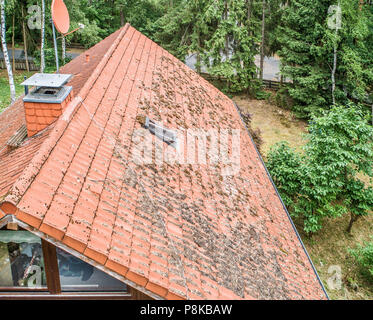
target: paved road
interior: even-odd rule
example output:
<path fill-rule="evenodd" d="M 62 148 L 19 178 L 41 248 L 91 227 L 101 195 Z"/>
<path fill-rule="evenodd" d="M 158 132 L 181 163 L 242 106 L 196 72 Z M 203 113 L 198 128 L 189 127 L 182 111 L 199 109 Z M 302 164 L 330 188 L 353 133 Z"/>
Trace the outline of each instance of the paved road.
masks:
<path fill-rule="evenodd" d="M 264 62 L 264 69 L 263 78 L 266 80 L 273 80 L 280 81 L 280 74 L 279 76 L 280 68 L 280 61 L 278 57 L 265 57 Z M 187 56 L 185 62 L 187 66 L 194 70 L 195 70 L 196 60 L 196 54 L 192 54 L 192 55 Z M 255 63 L 258 68 L 259 68 L 260 64 L 260 57 L 259 55 L 255 57 Z M 201 70 L 203 73 L 207 73 L 207 69 L 205 65 L 201 65 Z"/>

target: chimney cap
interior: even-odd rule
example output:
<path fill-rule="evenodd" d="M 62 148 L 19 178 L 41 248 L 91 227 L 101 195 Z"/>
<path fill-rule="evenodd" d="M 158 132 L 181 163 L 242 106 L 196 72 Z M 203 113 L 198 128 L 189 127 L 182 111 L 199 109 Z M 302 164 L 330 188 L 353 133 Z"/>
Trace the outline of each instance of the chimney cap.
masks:
<path fill-rule="evenodd" d="M 23 82 L 21 85 L 26 86 L 33 86 L 44 87 L 57 88 L 61 87 L 65 84 L 72 78 L 72 74 L 51 74 L 41 73 L 37 73 L 32 76 Z"/>

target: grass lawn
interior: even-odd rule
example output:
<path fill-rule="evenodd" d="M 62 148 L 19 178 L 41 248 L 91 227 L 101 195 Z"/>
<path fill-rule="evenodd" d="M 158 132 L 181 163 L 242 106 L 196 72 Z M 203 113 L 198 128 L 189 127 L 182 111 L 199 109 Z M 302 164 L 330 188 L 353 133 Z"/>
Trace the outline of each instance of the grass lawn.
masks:
<path fill-rule="evenodd" d="M 11 101 L 10 98 L 10 92 L 7 72 L 5 69 L 1 69 L 0 72 L 0 112 L 4 109 L 9 106 Z M 24 80 L 24 75 L 28 78 L 33 74 L 36 72 L 29 72 L 21 70 L 15 70 L 17 71 L 13 74 L 16 87 L 16 93 L 17 97 L 21 96 L 24 92 L 24 87 L 20 85 Z"/>
<path fill-rule="evenodd" d="M 323 229 L 310 238 L 303 232 L 302 226 L 299 221 L 294 221 L 306 247 L 331 299 L 373 299 L 373 283 L 364 278 L 359 271 L 354 261 L 348 253 L 346 248 L 355 248 L 357 243 L 361 244 L 365 241 L 368 241 L 373 234 L 373 213 L 368 216 L 364 217 L 354 223 L 350 236 L 346 231 L 350 219 L 347 215 L 339 218 L 326 220 Z M 251 100 L 244 96 L 235 96 L 233 99 L 242 110 L 248 110 L 253 116 L 252 125 L 254 129 L 258 128 L 261 130 L 263 140 L 262 155 L 265 160 L 271 145 L 282 140 L 288 141 L 290 145 L 301 151 L 301 147 L 305 142 L 302 136 L 306 131 L 306 123 L 295 118 L 291 112 L 277 107 L 262 100 Z M 328 273 L 329 266 L 340 266 L 342 274 L 342 284 L 341 289 L 336 289 L 328 288 L 328 279 L 335 273 Z M 364 180 L 369 183 L 368 179 Z"/>

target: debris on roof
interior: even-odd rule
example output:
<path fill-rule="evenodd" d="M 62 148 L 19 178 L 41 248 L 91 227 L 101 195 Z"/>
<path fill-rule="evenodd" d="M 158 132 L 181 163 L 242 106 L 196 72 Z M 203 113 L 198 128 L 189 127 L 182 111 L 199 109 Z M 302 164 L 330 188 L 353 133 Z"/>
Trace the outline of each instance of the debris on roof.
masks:
<path fill-rule="evenodd" d="M 27 136 L 27 129 L 25 125 L 22 125 L 17 131 L 7 142 L 7 146 L 11 149 L 18 148 L 26 138 Z"/>

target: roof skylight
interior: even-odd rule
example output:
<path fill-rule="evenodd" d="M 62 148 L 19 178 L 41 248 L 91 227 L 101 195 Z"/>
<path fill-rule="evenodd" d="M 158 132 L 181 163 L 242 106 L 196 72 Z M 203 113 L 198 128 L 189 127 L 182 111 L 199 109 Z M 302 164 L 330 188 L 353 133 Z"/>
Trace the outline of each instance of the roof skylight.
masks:
<path fill-rule="evenodd" d="M 158 124 L 147 117 L 146 118 L 144 126 L 147 130 L 148 128 L 150 132 L 169 145 L 170 145 L 176 148 L 177 144 L 177 133 L 169 129 L 165 128 L 159 124 Z"/>

